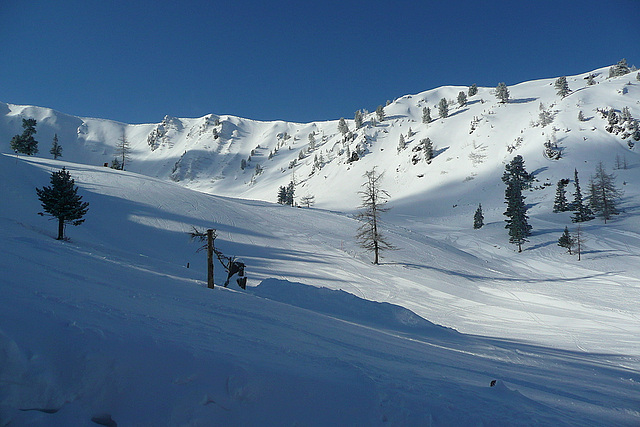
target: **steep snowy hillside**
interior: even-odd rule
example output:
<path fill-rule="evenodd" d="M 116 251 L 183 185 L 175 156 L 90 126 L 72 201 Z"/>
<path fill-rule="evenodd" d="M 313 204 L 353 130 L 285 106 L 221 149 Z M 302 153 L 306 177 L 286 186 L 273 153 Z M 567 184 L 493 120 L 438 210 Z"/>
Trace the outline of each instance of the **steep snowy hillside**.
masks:
<path fill-rule="evenodd" d="M 356 247 L 351 237 L 357 223 L 347 216 L 313 209 L 297 209 L 256 201 L 236 200 L 195 192 L 172 183 L 127 172 L 66 162 L 0 155 L 0 267 L 0 425 L 401 425 L 637 425 L 640 420 L 640 357 L 638 353 L 640 281 L 637 257 L 639 226 L 627 216 L 612 227 L 589 224 L 590 252 L 581 263 L 564 254 L 541 234 L 531 239 L 536 248 L 519 254 L 487 241 L 504 241 L 502 224 L 489 224 L 476 234 L 463 232 L 462 222 L 432 227 L 450 237 L 435 239 L 392 224 L 384 230 L 400 249 L 389 255 L 385 264 L 372 268 L 368 255 Z M 91 208 L 83 225 L 69 228 L 70 242 L 55 241 L 55 224 L 36 214 L 40 209 L 34 189 L 48 184 L 50 172 L 66 165 Z M 249 289 L 206 289 L 204 256 L 186 236 L 192 226 L 217 228 L 219 249 L 241 257 L 248 265 Z M 558 228 L 541 216 L 534 225 Z M 476 334 L 465 335 L 426 320 Z M 225 278 L 217 265 L 217 283 Z"/>
<path fill-rule="evenodd" d="M 65 160 L 96 165 L 112 162 L 117 153 L 116 146 L 123 135 L 130 144 L 128 170 L 163 179 L 169 179 L 191 188 L 214 194 L 275 202 L 278 187 L 295 180 L 297 198 L 314 194 L 317 207 L 346 211 L 354 210 L 358 203 L 354 199 L 364 172 L 374 166 L 386 172 L 386 188 L 392 195 L 394 206 L 409 214 L 413 208 L 444 220 L 457 213 L 469 216 L 481 201 L 498 217 L 502 208 L 500 191 L 486 193 L 485 189 L 495 187 L 505 163 L 516 155 L 523 155 L 530 171 L 537 171 L 540 182 L 554 184 L 577 167 L 586 178 L 593 173 L 597 161 L 602 160 L 609 169 L 624 158 L 629 163 L 638 162 L 638 150 L 632 147 L 635 137 L 617 129 L 612 133 L 607 130 L 608 119 L 600 112 L 615 111 L 622 127 L 636 126 L 640 111 L 640 84 L 636 71 L 623 76 L 608 78 L 608 67 L 567 78 L 570 94 L 563 98 L 557 94 L 553 79 L 526 82 L 510 87 L 510 102 L 502 103 L 495 97 L 495 88 L 481 88 L 461 106 L 457 99 L 460 92 L 468 94 L 468 87 L 443 87 L 399 98 L 384 108 L 385 119 L 380 121 L 375 112 L 363 114 L 363 126 L 357 129 L 353 120 L 345 121 L 349 131 L 345 135 L 339 131 L 338 121 L 308 123 L 262 122 L 230 116 L 209 115 L 193 119 L 165 117 L 160 124 L 128 125 L 104 120 L 72 117 L 44 108 L 0 104 L 5 113 L 0 115 L 0 139 L 7 142 L 1 150 L 9 153 L 8 140 L 20 130 L 21 118 L 37 119 L 41 155 L 46 156 L 54 133 L 58 134 Z M 434 158 L 428 163 L 419 143 L 429 137 L 434 147 Z M 545 142 L 555 143 L 562 157 L 551 161 L 545 153 Z M 448 117 L 440 119 L 438 105 L 443 98 L 448 101 Z M 429 109 L 433 122 L 423 123 L 424 107 Z M 536 198 L 549 202 L 553 198 L 550 190 Z M 632 118 L 623 124 L 622 113 L 626 107 Z M 405 139 L 405 148 L 399 149 L 400 136 Z M 356 152 L 359 161 L 347 161 Z M 585 121 L 577 119 L 581 111 Z M 586 78 L 593 75 L 593 85 Z M 458 210 L 447 209 L 455 204 Z"/>

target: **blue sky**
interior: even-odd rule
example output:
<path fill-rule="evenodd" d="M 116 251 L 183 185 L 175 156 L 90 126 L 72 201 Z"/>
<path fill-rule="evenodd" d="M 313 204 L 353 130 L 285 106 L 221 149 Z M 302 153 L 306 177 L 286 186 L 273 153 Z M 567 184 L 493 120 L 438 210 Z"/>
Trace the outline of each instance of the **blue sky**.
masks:
<path fill-rule="evenodd" d="M 640 0 L 420 1 L 184 1 L 31 1 L 3 0 L 0 4 L 0 54 L 4 61 L 0 71 L 0 102 L 40 105 L 74 115 L 112 119 L 130 123 L 160 122 L 166 114 L 179 117 L 198 117 L 209 113 L 230 114 L 261 120 L 311 121 L 353 117 L 355 109 L 373 109 L 387 100 L 445 85 L 495 86 L 503 80 L 508 85 L 534 79 L 576 74 L 612 64 L 623 58 L 640 67 L 639 30 Z"/>

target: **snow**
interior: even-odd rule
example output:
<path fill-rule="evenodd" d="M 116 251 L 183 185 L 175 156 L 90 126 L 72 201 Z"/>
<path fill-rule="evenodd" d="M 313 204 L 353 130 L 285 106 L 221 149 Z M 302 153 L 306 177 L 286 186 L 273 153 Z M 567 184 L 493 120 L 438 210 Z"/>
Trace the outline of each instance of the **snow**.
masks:
<path fill-rule="evenodd" d="M 57 132 L 64 150 L 62 160 L 0 154 L 0 191 L 5 201 L 0 207 L 0 425 L 90 425 L 111 420 L 121 425 L 631 425 L 640 424 L 640 301 L 638 154 L 618 136 L 607 133 L 595 108 L 628 106 L 637 118 L 640 91 L 634 75 L 607 80 L 600 74 L 596 86 L 584 87 L 583 75 L 566 78 L 573 93 L 561 101 L 555 94 L 553 79 L 527 82 L 509 88 L 513 102 L 500 106 L 489 88 L 481 88 L 465 108 L 450 107 L 450 117 L 422 125 L 422 105 L 433 107 L 441 98 L 454 99 L 463 87 L 445 87 L 401 98 L 385 108 L 388 120 L 366 130 L 371 140 L 365 157 L 349 165 L 329 148 L 341 146 L 336 121 L 304 124 L 259 122 L 228 116 L 164 120 L 168 137 L 153 151 L 146 140 L 156 125 L 133 125 L 69 116 L 44 108 L 1 104 L 0 137 L 6 141 L 20 129 L 21 117 L 37 118 L 41 154 L 48 152 L 47 140 Z M 616 154 L 625 156 L 630 168 L 615 171 L 624 193 L 622 214 L 605 225 L 600 219 L 582 224 L 587 241 L 581 262 L 555 245 L 571 214 L 551 212 L 556 181 L 579 169 L 583 190 L 599 159 L 611 170 Z M 392 210 L 384 216 L 384 232 L 399 250 L 387 253 L 381 266 L 372 266 L 370 256 L 354 244 L 355 212 L 363 172 L 374 165 L 385 172 Z M 526 194 L 534 233 L 521 254 L 508 242 L 503 220 L 503 164 L 522 153 L 528 171 L 537 171 L 538 188 Z M 34 188 L 48 185 L 50 172 L 66 166 L 90 207 L 84 225 L 67 228 L 68 242 L 55 241 L 56 225 L 42 216 Z M 217 248 L 246 262 L 249 288 L 206 288 L 205 254 L 187 236 L 192 227 L 217 229 Z M 306 144 L 311 129 L 329 162 L 311 176 L 307 157 L 296 170 L 297 195 L 315 194 L 318 208 L 298 209 L 272 204 L 277 188 L 292 178 L 288 164 Z M 130 172 L 101 167 L 113 158 L 113 148 L 124 129 L 132 144 Z M 439 154 L 430 164 L 410 162 L 411 148 L 428 135 Z M 558 162 L 542 157 L 542 144 L 553 128 L 565 152 Z M 557 112 L 551 126 L 534 126 L 540 102 Z M 179 182 L 171 182 L 172 169 L 181 156 L 190 169 Z M 482 202 L 486 226 L 472 231 L 473 211 Z M 400 133 L 406 137 L 409 126 L 416 132 L 399 155 L 396 149 Z M 221 119 L 221 142 L 208 136 L 216 117 Z M 241 172 L 238 163 L 255 149 L 251 166 Z M 505 149 L 521 134 L 524 141 L 511 154 Z M 266 169 L 250 182 L 256 160 Z M 226 275 L 217 263 L 216 284 L 223 283 Z M 469 122 L 474 115 L 482 119 L 471 134 Z M 579 108 L 591 120 L 577 122 Z M 469 153 L 480 153 L 481 162 L 474 162 Z M 271 162 L 266 156 L 280 143 Z"/>

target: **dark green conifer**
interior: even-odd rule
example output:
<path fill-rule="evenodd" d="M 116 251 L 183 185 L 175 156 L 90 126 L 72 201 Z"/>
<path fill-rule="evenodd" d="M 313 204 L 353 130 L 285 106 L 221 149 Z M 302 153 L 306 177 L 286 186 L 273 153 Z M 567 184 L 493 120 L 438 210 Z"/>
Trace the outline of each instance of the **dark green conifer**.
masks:
<path fill-rule="evenodd" d="M 35 119 L 22 119 L 22 126 L 24 130 L 22 135 L 15 135 L 10 142 L 11 149 L 18 153 L 29 155 L 33 155 L 38 153 L 38 143 L 33 136 L 37 132 L 35 128 L 37 123 Z"/>
<path fill-rule="evenodd" d="M 87 213 L 89 204 L 88 202 L 82 202 L 82 196 L 77 195 L 78 187 L 74 186 L 74 181 L 70 176 L 69 172 L 64 168 L 57 172 L 53 172 L 50 179 L 51 186 L 46 186 L 41 189 L 36 189 L 37 194 L 45 213 L 38 213 L 41 215 L 48 215 L 58 219 L 58 240 L 64 240 L 64 232 L 66 224 L 71 224 L 75 226 L 82 224 L 84 221 L 83 217 Z"/>
<path fill-rule="evenodd" d="M 570 209 L 566 197 L 566 186 L 569 182 L 569 179 L 560 179 L 557 184 L 556 194 L 553 208 L 553 212 L 557 213 L 558 212 L 564 212 Z"/>
<path fill-rule="evenodd" d="M 569 254 L 571 255 L 572 253 L 572 248 L 574 247 L 575 243 L 574 239 L 573 238 L 569 232 L 568 227 L 565 226 L 564 232 L 561 236 L 558 241 L 558 245 L 567 249 Z"/>
<path fill-rule="evenodd" d="M 482 206 L 480 203 L 474 215 L 474 226 L 473 224 L 474 229 L 480 229 L 484 224 L 484 218 L 482 210 Z"/>

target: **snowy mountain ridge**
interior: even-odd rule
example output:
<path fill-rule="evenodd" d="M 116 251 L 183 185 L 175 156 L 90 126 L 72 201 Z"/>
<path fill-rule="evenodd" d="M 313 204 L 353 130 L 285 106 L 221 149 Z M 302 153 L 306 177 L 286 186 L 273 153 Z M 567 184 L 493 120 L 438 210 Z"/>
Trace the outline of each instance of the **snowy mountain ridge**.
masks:
<path fill-rule="evenodd" d="M 278 187 L 296 181 L 296 196 L 314 195 L 318 207 L 351 211 L 355 206 L 352 198 L 359 188 L 362 173 L 375 165 L 387 175 L 389 193 L 395 198 L 419 199 L 445 185 L 465 181 L 466 193 L 474 194 L 488 177 L 496 178 L 502 171 L 503 165 L 515 155 L 522 154 L 531 170 L 548 169 L 554 173 L 554 163 L 564 170 L 601 160 L 611 167 L 616 156 L 635 157 L 634 138 L 624 133 L 611 133 L 606 130 L 608 122 L 599 111 L 615 110 L 619 114 L 626 107 L 635 121 L 640 115 L 640 85 L 635 72 L 619 77 L 607 78 L 607 67 L 591 72 L 566 78 L 572 93 L 563 98 L 557 95 L 553 79 L 526 82 L 510 87 L 510 101 L 505 104 L 499 102 L 492 88 L 481 88 L 461 107 L 456 100 L 460 92 L 468 94 L 468 87 L 443 87 L 398 98 L 384 108 L 385 120 L 380 122 L 375 112 L 363 114 L 363 126 L 357 130 L 353 119 L 345 120 L 350 132 L 343 134 L 338 130 L 339 120 L 313 123 L 262 122 L 231 116 L 211 114 L 200 118 L 182 119 L 166 116 L 160 124 L 129 125 L 102 119 L 81 118 L 65 115 L 46 108 L 0 104 L 0 139 L 7 141 L 20 130 L 21 118 L 37 119 L 41 155 L 47 152 L 54 133 L 58 133 L 64 160 L 97 165 L 112 162 L 117 155 L 118 140 L 124 135 L 130 145 L 128 170 L 163 179 L 172 180 L 188 187 L 209 193 L 275 202 Z M 552 140 L 559 145 L 562 158 L 555 162 L 545 158 L 544 143 Z M 611 159 L 598 159 L 589 155 L 594 143 L 611 149 Z M 434 146 L 434 158 L 427 163 L 419 145 L 424 138 L 429 138 Z M 442 98 L 448 100 L 449 117 L 439 118 L 438 104 Z M 425 125 L 422 118 L 424 106 L 430 108 L 433 121 Z M 332 188 L 339 188 L 348 198 L 336 196 Z M 541 112 L 546 112 L 549 123 L 541 124 Z M 348 162 L 353 152 L 358 153 L 358 162 Z M 401 135 L 407 147 L 398 150 Z M 462 200 L 451 200 L 451 205 L 461 205 Z M 592 86 L 585 78 L 590 75 L 594 76 Z M 586 121 L 577 119 L 581 110 Z M 560 179 L 550 173 L 548 179 Z M 592 173 L 593 164 L 585 172 Z"/>

